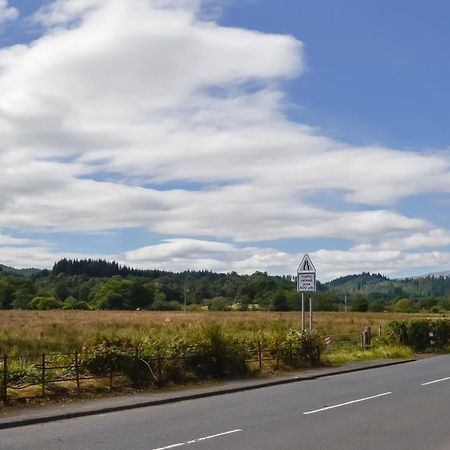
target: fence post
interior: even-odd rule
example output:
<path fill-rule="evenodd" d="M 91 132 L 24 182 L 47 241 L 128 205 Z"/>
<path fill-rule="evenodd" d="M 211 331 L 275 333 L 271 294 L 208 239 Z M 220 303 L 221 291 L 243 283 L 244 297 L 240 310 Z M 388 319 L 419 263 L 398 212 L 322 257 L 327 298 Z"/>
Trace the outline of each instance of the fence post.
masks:
<path fill-rule="evenodd" d="M 46 362 L 46 356 L 44 351 L 42 354 L 41 366 L 42 372 L 42 380 L 41 378 L 42 384 L 42 395 L 44 398 L 46 393 L 45 386 L 45 374 L 46 366 L 45 368 Z"/>
<path fill-rule="evenodd" d="M 2 398 L 5 404 L 6 402 L 7 404 L 7 391 L 8 375 L 8 371 L 7 362 L 8 358 L 6 354 L 4 354 L 3 357 L 3 387 Z"/>
<path fill-rule="evenodd" d="M 261 342 L 262 341 L 258 340 L 258 354 L 259 368 L 260 372 L 262 369 L 262 353 Z"/>
<path fill-rule="evenodd" d="M 276 346 L 276 369 L 278 370 L 280 369 L 279 358 L 279 344 L 277 341 Z"/>
<path fill-rule="evenodd" d="M 184 352 L 181 356 L 182 364 L 182 372 L 183 382 L 185 383 L 187 380 L 187 366 L 186 361 L 187 357 L 185 353 Z"/>
<path fill-rule="evenodd" d="M 79 352 L 75 351 L 75 369 L 76 381 L 77 393 L 80 394 L 80 383 L 79 364 L 78 353 Z"/>
<path fill-rule="evenodd" d="M 161 386 L 162 384 L 162 359 L 160 355 L 158 353 L 157 364 L 158 381 L 158 385 Z"/>

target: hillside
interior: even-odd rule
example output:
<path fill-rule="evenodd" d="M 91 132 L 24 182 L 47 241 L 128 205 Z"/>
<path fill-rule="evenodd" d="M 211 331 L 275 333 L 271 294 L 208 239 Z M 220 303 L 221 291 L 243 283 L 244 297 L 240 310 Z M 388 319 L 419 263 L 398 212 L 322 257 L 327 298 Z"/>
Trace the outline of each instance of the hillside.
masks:
<path fill-rule="evenodd" d="M 325 288 L 333 290 L 343 295 L 354 294 L 361 294 L 366 296 L 370 299 L 391 300 L 406 297 L 413 299 L 428 297 L 436 298 L 450 296 L 450 278 L 443 276 L 428 276 L 404 279 L 391 279 L 379 274 L 361 273 L 363 274 L 345 276 L 324 284 Z"/>
<path fill-rule="evenodd" d="M 4 272 L 3 273 L 11 275 L 18 276 L 30 277 L 42 271 L 40 269 L 30 268 L 22 269 L 18 269 L 1 264 L 0 265 L 0 273 Z"/>

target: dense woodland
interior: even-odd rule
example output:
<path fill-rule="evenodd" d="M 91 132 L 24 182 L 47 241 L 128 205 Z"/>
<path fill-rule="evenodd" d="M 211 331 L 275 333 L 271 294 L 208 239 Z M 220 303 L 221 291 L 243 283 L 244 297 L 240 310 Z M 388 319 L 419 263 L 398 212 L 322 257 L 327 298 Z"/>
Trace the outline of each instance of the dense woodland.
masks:
<path fill-rule="evenodd" d="M 296 291 L 295 279 L 291 276 L 271 276 L 260 271 L 250 275 L 240 275 L 235 272 L 225 274 L 206 271 L 188 271 L 177 273 L 154 270 L 139 270 L 102 260 L 76 260 L 64 259 L 55 263 L 51 271 L 32 269 L 18 270 L 0 264 L 0 309 L 35 309 L 144 310 L 181 310 L 186 305 L 186 310 L 260 310 L 283 311 L 300 309 L 299 295 Z M 401 312 L 431 311 L 436 312 L 450 311 L 450 277 L 430 277 L 400 280 L 393 280 L 379 274 L 362 273 L 343 277 L 324 284 L 318 283 L 318 291 L 313 295 L 315 310 L 330 311 L 348 310 L 359 311 L 380 311 L 389 310 Z"/>

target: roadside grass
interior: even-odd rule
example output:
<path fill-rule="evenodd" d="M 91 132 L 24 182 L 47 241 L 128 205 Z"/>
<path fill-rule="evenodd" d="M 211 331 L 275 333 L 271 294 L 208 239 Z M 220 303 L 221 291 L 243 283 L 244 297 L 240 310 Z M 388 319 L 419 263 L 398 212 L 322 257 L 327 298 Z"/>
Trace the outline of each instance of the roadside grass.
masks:
<path fill-rule="evenodd" d="M 413 350 L 406 346 L 394 345 L 381 345 L 368 349 L 355 348 L 351 349 L 334 349 L 323 354 L 321 359 L 323 364 L 330 366 L 338 366 L 348 364 L 354 362 L 381 359 L 406 359 L 414 356 Z"/>

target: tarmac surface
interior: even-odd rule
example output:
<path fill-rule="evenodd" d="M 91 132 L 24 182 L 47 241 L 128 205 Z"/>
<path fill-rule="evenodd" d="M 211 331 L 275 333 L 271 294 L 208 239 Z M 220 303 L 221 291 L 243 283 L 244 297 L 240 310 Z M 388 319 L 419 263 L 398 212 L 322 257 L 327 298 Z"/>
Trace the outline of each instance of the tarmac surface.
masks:
<path fill-rule="evenodd" d="M 6 407 L 0 409 L 0 429 L 4 429 L 92 415 L 177 402 L 199 398 L 209 397 L 242 391 L 262 388 L 270 386 L 316 379 L 329 376 L 412 362 L 416 359 L 385 359 L 381 360 L 359 362 L 337 367 L 322 367 L 290 372 L 286 374 L 276 376 L 218 382 L 214 385 L 188 387 L 181 390 L 138 393 L 86 400 L 82 399 L 64 403 L 39 405 L 30 407 L 12 408 Z"/>

